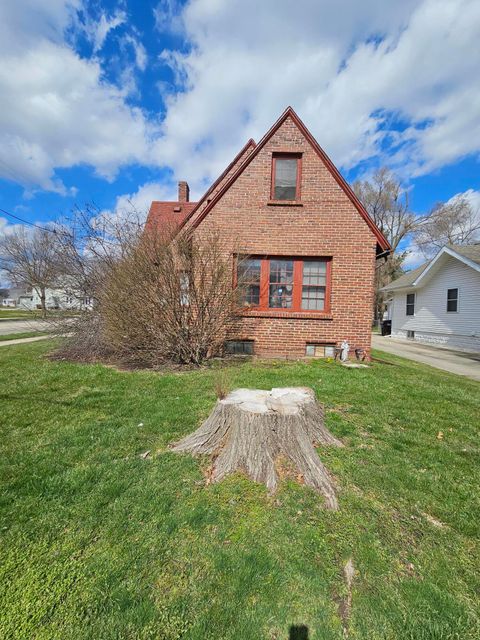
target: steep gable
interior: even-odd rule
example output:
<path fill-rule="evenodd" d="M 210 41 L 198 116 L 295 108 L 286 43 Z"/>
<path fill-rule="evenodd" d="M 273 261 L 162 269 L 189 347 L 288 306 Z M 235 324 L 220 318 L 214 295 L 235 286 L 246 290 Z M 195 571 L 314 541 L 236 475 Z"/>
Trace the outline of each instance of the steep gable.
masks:
<path fill-rule="evenodd" d="M 334 182 L 350 202 L 367 225 L 377 242 L 377 254 L 387 255 L 391 249 L 390 245 L 346 182 L 323 150 L 292 108 L 288 107 L 279 119 L 260 141 L 243 160 L 239 162 L 236 169 L 229 172 L 208 199 L 204 201 L 203 206 L 196 209 L 196 215 L 191 215 L 183 221 L 182 226 L 187 225 L 198 226 L 215 206 L 240 179 L 244 172 L 248 172 L 251 166 L 265 149 L 271 147 L 273 151 L 305 153 L 307 146 L 311 148 L 318 157 L 324 170 L 330 174 L 332 181 L 331 190 Z M 289 124 L 291 129 L 290 136 L 285 137 L 285 130 Z M 278 136 L 278 132 L 283 129 L 283 136 Z M 327 192 L 325 196 L 330 196 Z"/>

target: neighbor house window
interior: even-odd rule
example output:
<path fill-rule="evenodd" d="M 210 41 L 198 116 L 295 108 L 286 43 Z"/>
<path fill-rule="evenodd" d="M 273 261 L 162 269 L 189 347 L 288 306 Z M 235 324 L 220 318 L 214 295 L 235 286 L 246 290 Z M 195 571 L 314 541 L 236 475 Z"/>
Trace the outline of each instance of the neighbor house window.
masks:
<path fill-rule="evenodd" d="M 406 315 L 409 316 L 413 316 L 415 313 L 415 293 L 411 293 L 406 295 Z"/>
<path fill-rule="evenodd" d="M 447 289 L 447 312 L 457 312 L 458 310 L 458 288 Z"/>
<path fill-rule="evenodd" d="M 301 157 L 297 154 L 274 154 L 272 161 L 272 179 L 271 200 L 294 201 L 300 199 L 299 187 L 300 185 L 300 167 Z"/>
<path fill-rule="evenodd" d="M 265 310 L 269 309 L 302 312 L 329 312 L 329 299 L 331 264 L 331 259 L 267 257 L 249 257 L 247 258 L 238 258 L 237 269 L 237 283 L 239 290 L 239 298 L 241 306 Z"/>

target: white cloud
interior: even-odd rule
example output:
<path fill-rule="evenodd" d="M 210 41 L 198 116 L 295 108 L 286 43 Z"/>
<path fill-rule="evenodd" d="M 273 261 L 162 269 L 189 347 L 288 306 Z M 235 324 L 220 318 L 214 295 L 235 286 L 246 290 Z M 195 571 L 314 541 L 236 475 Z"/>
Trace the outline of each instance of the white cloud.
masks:
<path fill-rule="evenodd" d="M 167 98 L 168 106 L 161 149 L 171 160 L 175 172 L 199 184 L 206 174 L 214 177 L 249 136 L 259 137 L 289 103 L 293 105 L 337 164 L 347 169 L 370 157 L 384 158 L 384 145 L 389 144 L 388 155 L 393 164 L 416 174 L 428 172 L 480 149 L 480 84 L 474 81 L 480 67 L 480 3 L 476 0 L 424 0 L 386 3 L 381 1 L 331 3 L 307 0 L 299 11 L 298 4 L 269 0 L 245 0 L 226 3 L 219 0 L 192 0 L 186 7 L 182 16 L 184 28 L 192 46 L 188 53 L 166 51 L 161 59 L 172 67 L 185 91 Z M 391 125 L 393 116 L 405 124 L 401 134 Z"/>
<path fill-rule="evenodd" d="M 467 200 L 470 204 L 474 212 L 480 213 L 480 191 L 472 189 L 469 189 L 464 192 L 458 193 L 448 200 L 446 204 L 451 204 L 460 198 Z"/>
<path fill-rule="evenodd" d="M 168 31 L 179 32 L 183 29 L 181 12 L 182 6 L 178 0 L 161 0 L 153 10 L 154 19 L 157 30 L 162 33 Z"/>
<path fill-rule="evenodd" d="M 143 44 L 136 38 L 130 34 L 127 34 L 124 39 L 124 42 L 132 47 L 134 53 L 136 66 L 142 71 L 144 71 L 147 65 L 148 58 L 146 50 Z"/>
<path fill-rule="evenodd" d="M 87 30 L 90 34 L 93 45 L 93 52 L 96 53 L 101 50 L 110 31 L 125 23 L 127 16 L 125 12 L 118 9 L 111 17 L 108 17 L 106 13 L 102 12 L 99 20 L 89 21 Z"/>
<path fill-rule="evenodd" d="M 129 194 L 124 194 L 117 197 L 115 204 L 112 210 L 104 213 L 111 213 L 120 215 L 124 212 L 129 212 L 133 209 L 146 218 L 148 211 L 153 200 L 158 200 L 173 201 L 177 199 L 177 191 L 171 186 L 156 181 L 152 181 L 146 183 L 139 187 L 137 191 Z"/>
<path fill-rule="evenodd" d="M 100 61 L 95 58 L 83 59 L 64 42 L 64 32 L 72 23 L 75 11 L 80 8 L 80 0 L 47 0 L 41 3 L 30 0 L 25 4 L 9 0 L 0 3 L 0 94 L 3 98 L 0 113 L 0 176 L 20 183 L 29 188 L 37 186 L 65 194 L 65 187 L 55 175 L 55 169 L 72 167 L 81 164 L 93 165 L 98 175 L 108 179 L 113 178 L 121 165 L 149 162 L 150 141 L 155 134 L 155 125 L 151 126 L 142 111 L 127 104 L 126 97 L 130 87 L 119 88 L 105 81 Z M 100 22 L 95 46 L 99 47 L 108 32 L 124 16 L 118 15 L 110 21 Z M 142 51 L 138 47 L 138 65 L 143 65 Z M 18 43 L 8 39 L 13 32 L 18 36 Z"/>
<path fill-rule="evenodd" d="M 119 45 L 134 55 L 135 63 L 124 63 L 118 87 L 106 81 L 99 52 L 112 29 L 129 27 L 122 2 L 115 13 L 102 13 L 89 32 L 96 55 L 90 60 L 80 57 L 65 39 L 73 25 L 79 28 L 79 11 L 85 28 L 89 23 L 83 0 L 4 0 L 0 4 L 0 175 L 28 186 L 65 192 L 54 170 L 84 164 L 92 165 L 99 175 L 111 180 L 122 166 L 133 163 L 171 167 L 175 178 L 189 179 L 197 196 L 208 180 L 218 175 L 249 137 L 259 138 L 289 103 L 294 107 L 336 163 L 346 170 L 369 157 L 387 162 L 409 176 L 429 172 L 480 149 L 480 84 L 475 81 L 480 65 L 480 3 L 476 0 L 405 0 L 399 2 L 343 0 L 335 3 L 324 0 L 305 0 L 300 4 L 270 0 L 190 0 L 185 6 L 176 0 L 164 0 L 153 10 L 158 31 L 173 30 L 187 39 L 181 51 L 164 51 L 160 60 L 173 69 L 179 87 L 171 92 L 168 78 L 159 78 L 168 110 L 161 126 L 127 101 L 138 91 L 134 75 L 147 67 L 147 52 L 134 28 L 118 37 Z M 392 119 L 402 120 L 403 131 L 392 125 Z"/>
<path fill-rule="evenodd" d="M 69 48 L 43 41 L 34 48 L 14 56 L 3 56 L 3 63 L 0 68 L 0 93 L 2 97 L 2 109 L 0 113 L 0 173 L 8 178 L 15 175 L 22 184 L 37 184 L 46 189 L 62 190 L 61 184 L 52 176 L 54 168 L 69 167 L 82 163 L 90 164 L 95 167 L 98 174 L 108 179 L 113 177 L 121 164 L 143 162 L 148 155 L 149 127 L 141 111 L 126 104 L 122 90 L 102 82 L 100 65 L 95 61 L 82 60 Z"/>
<path fill-rule="evenodd" d="M 424 254 L 412 241 L 404 250 L 408 251 L 407 255 L 403 263 L 402 262 L 402 267 L 405 271 L 409 271 L 425 263 L 426 259 Z"/>

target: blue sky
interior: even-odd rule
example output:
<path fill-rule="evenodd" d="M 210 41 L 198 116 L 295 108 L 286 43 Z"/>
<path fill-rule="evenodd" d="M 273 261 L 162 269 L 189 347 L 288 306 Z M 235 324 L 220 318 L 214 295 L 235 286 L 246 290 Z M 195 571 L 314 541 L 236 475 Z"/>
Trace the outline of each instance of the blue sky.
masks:
<path fill-rule="evenodd" d="M 274 0 L 151 0 L 92 1 L 84 0 L 4 0 L 0 5 L 0 207 L 31 222 L 43 222 L 61 217 L 74 206 L 94 201 L 101 209 L 123 208 L 129 200 L 144 210 L 152 199 L 174 199 L 177 179 L 188 180 L 196 199 L 250 136 L 258 140 L 288 105 L 292 105 L 349 181 L 367 175 L 377 166 L 388 165 L 402 177 L 414 210 L 421 214 L 434 204 L 464 192 L 475 206 L 480 206 L 479 154 L 480 150 L 480 3 L 476 0 L 363 0 L 303 0 L 299 3 Z M 0 212 L 0 230 L 15 222 Z"/>

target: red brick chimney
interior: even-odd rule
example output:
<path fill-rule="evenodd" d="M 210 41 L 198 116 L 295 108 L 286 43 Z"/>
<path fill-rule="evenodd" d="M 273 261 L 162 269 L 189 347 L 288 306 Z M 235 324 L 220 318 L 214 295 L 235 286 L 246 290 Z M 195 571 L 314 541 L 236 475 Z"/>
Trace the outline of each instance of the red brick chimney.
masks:
<path fill-rule="evenodd" d="M 187 182 L 185 181 L 180 181 L 178 184 L 178 201 L 181 202 L 189 202 L 189 186 Z"/>

